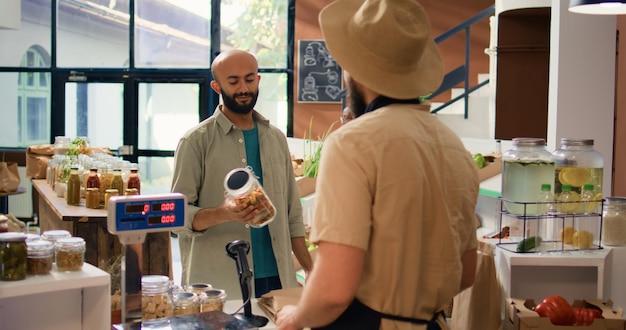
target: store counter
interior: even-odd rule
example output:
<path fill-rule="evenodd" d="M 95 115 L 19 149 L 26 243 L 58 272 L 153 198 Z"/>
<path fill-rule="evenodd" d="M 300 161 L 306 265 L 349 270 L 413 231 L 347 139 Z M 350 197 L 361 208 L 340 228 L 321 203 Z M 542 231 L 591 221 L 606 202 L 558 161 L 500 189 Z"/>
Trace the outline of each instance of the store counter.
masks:
<path fill-rule="evenodd" d="M 39 195 L 39 214 L 40 228 L 42 233 L 47 230 L 68 230 L 72 236 L 82 237 L 86 243 L 85 262 L 105 269 L 122 254 L 122 247 L 118 237 L 109 233 L 107 227 L 107 211 L 103 209 L 91 209 L 85 207 L 85 200 L 81 198 L 81 204 L 77 206 L 67 205 L 66 200 L 57 196 L 50 185 L 44 180 L 32 180 L 32 186 Z M 162 247 L 170 247 L 170 232 L 147 233 L 143 247 L 141 261 L 143 274 L 164 275 L 172 278 L 171 267 L 170 249 Z"/>

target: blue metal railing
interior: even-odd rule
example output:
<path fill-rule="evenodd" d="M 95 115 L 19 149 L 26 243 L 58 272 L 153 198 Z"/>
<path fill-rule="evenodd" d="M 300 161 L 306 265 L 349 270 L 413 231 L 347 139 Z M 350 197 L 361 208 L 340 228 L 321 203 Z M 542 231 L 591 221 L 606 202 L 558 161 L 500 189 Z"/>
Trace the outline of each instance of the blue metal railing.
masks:
<path fill-rule="evenodd" d="M 457 68 L 451 71 L 445 75 L 441 86 L 427 98 L 431 99 L 442 93 L 451 89 L 458 84 L 464 82 L 464 92 L 460 95 L 432 110 L 431 113 L 436 113 L 450 105 L 462 99 L 464 100 L 464 118 L 468 119 L 469 94 L 490 82 L 488 79 L 480 83 L 473 87 L 469 87 L 470 60 L 471 26 L 495 13 L 495 6 L 492 5 L 469 19 L 463 22 L 437 37 L 433 40 L 438 44 L 459 33 L 465 32 L 465 58 L 464 65 Z"/>

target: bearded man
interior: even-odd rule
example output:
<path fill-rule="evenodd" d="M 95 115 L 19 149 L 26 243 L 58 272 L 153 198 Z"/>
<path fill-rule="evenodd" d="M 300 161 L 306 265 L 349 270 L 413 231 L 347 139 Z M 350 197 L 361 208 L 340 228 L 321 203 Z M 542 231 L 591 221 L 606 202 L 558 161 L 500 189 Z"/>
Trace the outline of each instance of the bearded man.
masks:
<path fill-rule="evenodd" d="M 214 79 L 211 83 L 212 90 L 221 95 L 222 102 L 211 116 L 190 130 L 180 139 L 175 154 L 173 179 L 171 191 L 185 194 L 188 204 L 185 229 L 178 231 L 182 265 L 182 284 L 209 283 L 215 288 L 225 289 L 229 299 L 241 297 L 235 262 L 226 254 L 225 246 L 236 239 L 250 242 L 252 254 L 248 254 L 248 261 L 254 271 L 254 290 L 256 298 L 272 290 L 297 286 L 295 271 L 291 255 L 292 250 L 306 272 L 311 270 L 312 262 L 305 243 L 305 232 L 300 201 L 293 171 L 290 152 L 285 135 L 254 109 L 258 97 L 260 77 L 256 58 L 251 53 L 240 50 L 229 50 L 218 55 L 213 62 L 211 68 Z M 224 181 L 226 176 L 233 168 L 251 168 L 276 210 L 274 221 L 259 229 L 249 225 L 259 211 L 253 206 L 241 207 L 226 203 Z"/>

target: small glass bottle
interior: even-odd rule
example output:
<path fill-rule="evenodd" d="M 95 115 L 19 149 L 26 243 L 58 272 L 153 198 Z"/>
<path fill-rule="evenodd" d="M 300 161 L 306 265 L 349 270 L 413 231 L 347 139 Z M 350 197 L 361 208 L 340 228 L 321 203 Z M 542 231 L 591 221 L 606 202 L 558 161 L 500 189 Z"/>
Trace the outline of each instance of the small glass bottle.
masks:
<path fill-rule="evenodd" d="M 200 312 L 200 306 L 198 301 L 198 297 L 195 293 L 189 292 L 180 292 L 175 294 L 173 298 L 174 309 L 173 314 L 175 316 L 180 315 L 191 314 L 195 314 Z"/>
<path fill-rule="evenodd" d="M 112 165 L 103 162 L 99 164 L 98 170 L 100 177 L 100 203 L 104 206 L 104 197 L 106 189 L 112 189 L 113 175 Z"/>
<path fill-rule="evenodd" d="M 252 205 L 259 211 L 254 219 L 248 225 L 258 228 L 265 226 L 273 220 L 276 212 L 275 208 L 252 171 L 248 168 L 237 168 L 228 173 L 225 178 L 224 185 L 226 192 L 226 198 L 228 202 L 236 205 L 246 207 Z"/>
<path fill-rule="evenodd" d="M 92 166 L 86 182 L 86 187 L 84 188 L 99 188 L 100 186 L 100 179 L 98 173 L 98 169 L 96 166 Z"/>
<path fill-rule="evenodd" d="M 114 189 L 118 191 L 119 192 L 124 191 L 124 182 L 122 176 L 121 168 L 115 168 L 113 171 L 113 175 L 110 189 Z"/>
<path fill-rule="evenodd" d="M 142 295 L 141 305 L 142 307 L 142 319 L 145 320 L 155 319 L 173 316 L 173 306 L 171 298 L 168 293 L 169 285 L 169 279 L 167 276 L 157 275 L 146 275 L 141 277 Z"/>
<path fill-rule="evenodd" d="M 227 295 L 224 290 L 216 289 L 212 289 L 206 291 L 201 294 L 199 299 L 200 301 L 200 312 L 217 311 L 223 311 L 224 306 L 226 302 Z"/>
<path fill-rule="evenodd" d="M 3 233 L 0 233 L 0 281 L 14 281 L 26 279 L 27 269 L 27 250 L 25 241 L 27 236 L 23 233 L 13 232 L 7 232 Z"/>
<path fill-rule="evenodd" d="M 554 196 L 552 192 L 552 187 L 550 183 L 545 183 L 541 185 L 540 192 L 538 198 L 539 205 L 538 206 L 538 210 L 539 214 L 552 214 L 555 212 L 554 201 Z"/>
<path fill-rule="evenodd" d="M 126 186 L 131 189 L 133 188 L 137 189 L 137 194 L 141 194 L 141 185 L 139 173 L 139 168 L 138 164 L 132 163 L 130 169 L 130 174 Z"/>
<path fill-rule="evenodd" d="M 626 197 L 607 197 L 603 209 L 602 241 L 604 245 L 611 246 L 626 246 Z"/>
<path fill-rule="evenodd" d="M 78 166 L 72 166 L 70 172 L 67 184 L 66 197 L 67 204 L 76 206 L 80 205 L 80 188 L 81 184 L 78 172 Z"/>
<path fill-rule="evenodd" d="M 517 215 L 536 215 L 540 213 L 537 207 L 537 189 L 541 184 L 553 181 L 555 165 L 552 154 L 545 149 L 545 140 L 542 138 L 514 138 L 512 148 L 504 153 L 502 157 L 503 164 L 502 173 L 502 197 L 505 201 L 504 204 L 508 212 Z"/>
<path fill-rule="evenodd" d="M 54 245 L 55 253 L 55 260 L 58 271 L 77 271 L 81 270 L 84 262 L 85 242 L 83 238 L 79 237 L 69 237 L 67 238 L 62 238 L 57 240 Z"/>
<path fill-rule="evenodd" d="M 557 207 L 558 211 L 565 213 L 576 213 L 580 206 L 580 198 L 579 194 L 573 191 L 571 185 L 562 185 L 562 190 L 558 197 L 558 202 Z"/>
<path fill-rule="evenodd" d="M 47 274 L 51 271 L 54 260 L 54 246 L 52 242 L 44 240 L 31 241 L 27 240 L 27 252 L 28 256 L 27 265 L 27 271 L 29 275 L 43 275 Z"/>
<path fill-rule="evenodd" d="M 595 200 L 594 185 L 592 184 L 584 184 L 582 191 L 580 195 L 580 202 L 581 200 L 580 206 L 579 213 L 585 214 L 592 213 L 596 213 L 599 203 L 594 201 Z"/>

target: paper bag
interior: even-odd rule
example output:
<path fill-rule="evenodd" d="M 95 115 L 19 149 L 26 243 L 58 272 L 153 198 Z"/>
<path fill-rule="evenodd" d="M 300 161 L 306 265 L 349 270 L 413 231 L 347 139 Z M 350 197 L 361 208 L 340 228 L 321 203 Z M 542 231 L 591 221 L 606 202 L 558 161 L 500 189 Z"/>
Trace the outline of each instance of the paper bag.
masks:
<path fill-rule="evenodd" d="M 17 163 L 15 162 L 0 162 L 0 192 L 15 192 L 18 188 L 20 184 L 20 180 Z"/>
<path fill-rule="evenodd" d="M 477 264 L 476 277 L 473 286 L 463 291 L 454 297 L 452 313 L 452 329 L 475 330 L 494 330 L 501 329 L 501 289 L 496 274 L 493 246 L 485 242 L 479 241 L 477 251 Z"/>
<path fill-rule="evenodd" d="M 297 288 L 292 288 L 276 290 L 271 291 L 263 295 L 259 298 L 257 302 L 259 306 L 265 313 L 272 322 L 275 322 L 276 315 L 280 309 L 286 305 L 298 305 L 302 293 L 303 287 L 295 287 Z"/>
<path fill-rule="evenodd" d="M 46 172 L 47 168 L 48 160 L 51 159 L 54 153 L 54 146 L 50 144 L 40 145 L 29 146 L 26 151 L 26 177 L 34 179 L 42 179 L 46 178 Z"/>

